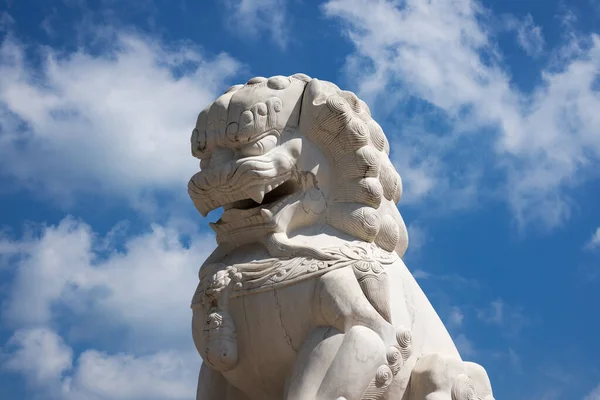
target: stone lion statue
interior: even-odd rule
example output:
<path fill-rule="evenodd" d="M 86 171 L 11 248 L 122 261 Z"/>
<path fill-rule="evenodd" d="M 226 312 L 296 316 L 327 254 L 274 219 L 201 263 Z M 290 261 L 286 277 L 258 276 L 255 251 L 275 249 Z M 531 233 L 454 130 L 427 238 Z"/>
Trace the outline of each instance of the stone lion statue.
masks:
<path fill-rule="evenodd" d="M 444 325 L 401 259 L 408 246 L 407 230 L 396 205 L 402 194 L 402 181 L 389 159 L 389 144 L 379 124 L 372 119 L 368 105 L 351 92 L 340 90 L 335 84 L 298 74 L 287 77 L 253 78 L 244 85 L 233 86 L 200 114 L 191 139 L 192 154 L 200 160 L 200 171 L 191 178 L 188 189 L 195 206 L 203 216 L 222 206 L 223 212 L 217 223 L 210 223 L 219 245 L 200 268 L 200 281 L 192 302 L 192 328 L 194 343 L 203 360 L 198 383 L 197 400 L 493 400 L 491 386 L 485 370 L 477 364 L 463 361 Z"/>

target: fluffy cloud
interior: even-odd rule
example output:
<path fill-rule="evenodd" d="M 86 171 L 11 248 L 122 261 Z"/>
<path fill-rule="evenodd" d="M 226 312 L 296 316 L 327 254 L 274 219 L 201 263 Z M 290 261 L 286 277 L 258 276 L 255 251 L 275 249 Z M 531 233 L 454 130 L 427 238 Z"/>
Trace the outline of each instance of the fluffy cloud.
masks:
<path fill-rule="evenodd" d="M 47 390 L 59 399 L 184 399 L 194 392 L 200 360 L 191 341 L 189 304 L 197 283 L 198 268 L 214 247 L 214 237 L 210 235 L 193 235 L 185 246 L 178 231 L 168 226 L 153 225 L 146 233 L 128 236 L 121 224 L 103 237 L 96 235 L 87 224 L 69 217 L 56 226 L 36 227 L 17 240 L 0 239 L 0 255 L 17 256 L 4 266 L 14 268 L 14 281 L 10 283 L 8 296 L 2 306 L 3 321 L 17 329 L 7 345 L 5 369 L 22 373 L 29 378 L 35 388 Z M 49 327 L 60 326 L 63 336 Z M 76 355 L 73 347 L 85 349 Z M 120 339 L 117 343 L 112 339 L 117 333 Z M 93 348 L 84 348 L 93 342 Z"/>
<path fill-rule="evenodd" d="M 119 239 L 123 248 L 116 248 L 110 237 L 98 237 L 87 224 L 71 218 L 65 218 L 60 224 L 43 228 L 38 236 L 32 234 L 20 241 L 3 241 L 1 247 L 5 254 L 20 254 L 15 266 L 15 277 L 3 307 L 4 321 L 15 327 L 46 326 L 59 319 L 67 321 L 72 336 L 83 340 L 87 338 L 102 339 L 100 335 L 109 335 L 117 330 L 126 330 L 122 342 L 130 341 L 130 349 L 142 349 L 156 345 L 189 346 L 189 304 L 197 283 L 198 268 L 214 247 L 214 238 L 210 235 L 196 235 L 191 238 L 189 246 L 183 246 L 178 231 L 167 226 L 153 225 L 149 232 Z"/>
<path fill-rule="evenodd" d="M 81 47 L 72 53 L 21 43 L 8 32 L 0 44 L 0 172 L 39 195 L 67 202 L 79 193 L 110 194 L 128 197 L 136 204 L 142 195 L 176 188 L 183 194 L 187 179 L 197 170 L 197 164 L 189 154 L 189 137 L 198 113 L 224 88 L 224 81 L 238 70 L 239 64 L 225 53 L 209 58 L 191 43 L 166 45 L 155 39 L 132 31 L 94 27 L 94 49 Z"/>
<path fill-rule="evenodd" d="M 191 394 L 195 392 L 199 367 L 199 359 L 195 353 L 185 354 L 179 352 L 167 351 L 139 357 L 121 354 L 111 356 L 92 350 L 84 352 L 80 357 L 78 367 L 71 380 L 66 381 L 63 387 L 64 397 L 71 399 L 90 399 L 89 393 L 100 399 L 189 399 Z"/>
<path fill-rule="evenodd" d="M 282 48 L 285 48 L 288 40 L 288 32 L 286 28 L 286 2 L 283 0 L 223 0 L 225 5 L 230 12 L 228 24 L 239 34 L 245 37 L 249 36 L 255 38 L 264 31 L 270 34 L 272 41 Z"/>
<path fill-rule="evenodd" d="M 523 328 L 532 322 L 530 318 L 523 311 L 520 307 L 511 306 L 501 299 L 496 299 L 490 303 L 489 307 L 485 309 L 481 309 L 477 310 L 477 317 L 489 325 L 494 325 L 502 328 L 502 332 L 507 335 L 515 337 L 520 333 Z"/>
<path fill-rule="evenodd" d="M 506 21 L 507 28 L 515 31 L 517 35 L 517 41 L 524 51 L 530 56 L 535 58 L 541 55 L 544 49 L 545 42 L 541 28 L 535 24 L 531 15 L 527 15 L 523 20 L 519 20 L 513 17 L 508 17 Z"/>
<path fill-rule="evenodd" d="M 414 222 L 409 224 L 407 228 L 410 240 L 409 247 L 411 254 L 418 253 L 421 249 L 428 241 L 431 238 L 428 238 L 426 228 Z"/>
<path fill-rule="evenodd" d="M 26 375 L 38 385 L 44 385 L 60 380 L 64 372 L 68 370 L 72 367 L 72 349 L 65 344 L 63 340 L 52 331 L 44 328 L 38 328 L 27 330 L 18 330 L 10 339 L 7 347 L 12 351 L 4 363 L 4 368 L 10 371 L 21 372 Z"/>
<path fill-rule="evenodd" d="M 460 308 L 456 306 L 453 306 L 450 311 L 450 313 L 448 317 L 448 322 L 449 326 L 454 327 L 458 327 L 462 325 L 464 318 L 464 314 Z"/>
<path fill-rule="evenodd" d="M 87 224 L 69 216 L 54 226 L 29 225 L 20 239 L 0 232 L 0 267 L 12 280 L 4 284 L 1 309 L 3 327 L 15 332 L 0 352 L 3 372 L 21 373 L 29 381 L 28 392 L 34 398 L 73 400 L 131 399 L 187 399 L 194 392 L 200 360 L 191 341 L 189 304 L 197 283 L 197 269 L 214 247 L 214 236 L 197 233 L 197 228 L 173 218 L 165 225 L 154 224 L 141 233 L 129 233 L 125 223 L 117 224 L 108 234 L 100 236 Z M 224 54 L 209 58 L 189 42 L 171 46 L 147 36 L 111 27 L 94 29 L 93 49 L 82 45 L 72 53 L 20 42 L 12 36 L 10 17 L 0 16 L 0 29 L 7 31 L 0 44 L 0 178 L 62 203 L 77 200 L 82 193 L 128 198 L 138 210 L 148 205 L 148 195 L 169 193 L 171 197 L 185 196 L 185 183 L 198 167 L 189 153 L 189 136 L 198 112 L 218 94 L 226 80 L 240 67 L 236 61 Z"/>
<path fill-rule="evenodd" d="M 392 135 L 398 169 L 407 178 L 407 196 L 419 199 L 433 197 L 453 206 L 474 201 L 481 191 L 483 172 L 492 172 L 494 186 L 486 188 L 495 196 L 500 196 L 508 203 L 521 226 L 533 220 L 550 228 L 561 225 L 570 215 L 569 200 L 564 190 L 597 174 L 600 155 L 600 130 L 598 74 L 600 59 L 600 38 L 593 34 L 584 38 L 570 33 L 568 42 L 555 51 L 556 55 L 541 76 L 541 82 L 529 93 L 524 93 L 513 84 L 510 71 L 506 70 L 496 42 L 484 22 L 491 17 L 477 0 L 436 0 L 432 1 L 410 0 L 404 2 L 353 0 L 330 0 L 323 7 L 325 14 L 342 22 L 356 51 L 347 58 L 348 76 L 355 80 L 360 94 L 381 105 L 381 111 L 412 109 L 416 123 L 404 123 L 399 134 Z M 541 36 L 532 21 L 526 21 L 522 28 L 522 46 L 532 46 Z M 426 119 L 441 121 L 444 133 L 430 132 Z"/>
<path fill-rule="evenodd" d="M 18 330 L 9 342 L 9 353 L 4 367 L 10 371 L 23 373 L 32 383 L 34 388 L 44 392 L 44 398 L 67 400 L 138 399 L 190 399 L 190 393 L 194 393 L 199 363 L 198 357 L 193 354 L 174 351 L 163 351 L 141 356 L 126 354 L 109 355 L 95 350 L 87 350 L 80 354 L 76 362 L 73 361 L 73 351 L 55 331 L 45 328 Z"/>

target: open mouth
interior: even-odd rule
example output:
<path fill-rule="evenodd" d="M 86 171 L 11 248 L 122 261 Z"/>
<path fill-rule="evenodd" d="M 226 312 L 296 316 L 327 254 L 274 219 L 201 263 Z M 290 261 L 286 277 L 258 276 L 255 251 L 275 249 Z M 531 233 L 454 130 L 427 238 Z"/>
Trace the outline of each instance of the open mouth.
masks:
<path fill-rule="evenodd" d="M 244 191 L 253 197 L 229 203 L 223 206 L 224 211 L 220 219 L 215 223 L 209 224 L 217 233 L 226 232 L 230 232 L 237 229 L 257 225 L 263 225 L 271 223 L 278 212 L 288 204 L 294 201 L 295 197 L 299 197 L 304 191 L 303 186 L 294 174 L 288 173 L 280 177 L 274 179 L 267 183 L 256 185 Z"/>
<path fill-rule="evenodd" d="M 225 211 L 233 209 L 238 210 L 247 210 L 259 207 L 260 206 L 267 207 L 271 204 L 301 190 L 300 184 L 293 178 L 289 178 L 281 183 L 279 179 L 274 184 L 268 185 L 259 185 L 255 187 L 254 192 L 259 194 L 251 199 L 245 199 L 222 206 Z"/>

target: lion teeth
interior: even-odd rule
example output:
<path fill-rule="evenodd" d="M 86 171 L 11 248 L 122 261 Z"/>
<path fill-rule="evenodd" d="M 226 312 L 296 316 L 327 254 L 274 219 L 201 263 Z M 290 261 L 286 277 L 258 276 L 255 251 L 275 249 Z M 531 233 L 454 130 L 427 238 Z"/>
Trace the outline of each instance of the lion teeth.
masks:
<path fill-rule="evenodd" d="M 261 211 L 260 212 L 264 222 L 268 222 L 273 216 L 273 214 L 270 210 L 266 209 L 261 209 Z"/>
<path fill-rule="evenodd" d="M 265 193 L 265 187 L 256 186 L 246 191 L 247 195 L 258 204 L 262 203 Z"/>

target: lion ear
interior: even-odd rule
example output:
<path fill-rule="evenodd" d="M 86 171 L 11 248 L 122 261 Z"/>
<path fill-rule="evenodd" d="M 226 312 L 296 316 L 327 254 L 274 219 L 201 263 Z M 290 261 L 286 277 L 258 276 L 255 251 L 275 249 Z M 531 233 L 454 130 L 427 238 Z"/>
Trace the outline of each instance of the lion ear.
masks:
<path fill-rule="evenodd" d="M 303 96 L 302 105 L 302 116 L 301 125 L 303 121 L 310 123 L 314 120 L 330 96 L 337 93 L 339 90 L 336 85 L 326 81 L 321 81 L 313 77 L 306 85 Z"/>
<path fill-rule="evenodd" d="M 323 87 L 323 83 L 319 80 L 315 78 L 308 83 L 305 90 L 305 98 L 310 104 L 315 106 L 323 104 L 326 100 L 327 96 L 324 92 Z"/>
<path fill-rule="evenodd" d="M 312 78 L 305 74 L 301 73 L 292 74 L 290 78 L 292 78 L 308 83 L 312 80 Z"/>

